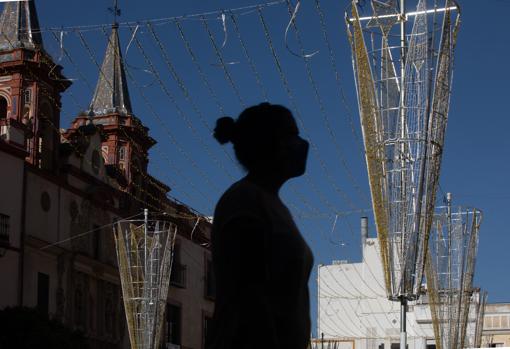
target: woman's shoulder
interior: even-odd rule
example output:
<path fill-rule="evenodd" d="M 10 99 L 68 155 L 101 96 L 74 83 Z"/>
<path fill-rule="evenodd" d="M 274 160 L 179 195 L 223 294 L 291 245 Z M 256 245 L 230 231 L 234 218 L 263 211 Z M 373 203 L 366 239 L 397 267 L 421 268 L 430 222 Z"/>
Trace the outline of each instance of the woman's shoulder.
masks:
<path fill-rule="evenodd" d="M 258 186 L 245 179 L 241 179 L 226 190 L 216 205 L 215 214 L 215 219 L 221 218 L 227 215 L 229 216 L 246 214 L 253 215 L 263 215 L 264 197 L 264 193 Z"/>
<path fill-rule="evenodd" d="M 260 188 L 248 180 L 243 178 L 230 186 L 225 192 L 222 196 L 218 202 L 217 206 L 228 206 L 232 205 L 236 207 L 240 207 L 251 206 L 259 204 L 262 199 L 263 194 Z"/>

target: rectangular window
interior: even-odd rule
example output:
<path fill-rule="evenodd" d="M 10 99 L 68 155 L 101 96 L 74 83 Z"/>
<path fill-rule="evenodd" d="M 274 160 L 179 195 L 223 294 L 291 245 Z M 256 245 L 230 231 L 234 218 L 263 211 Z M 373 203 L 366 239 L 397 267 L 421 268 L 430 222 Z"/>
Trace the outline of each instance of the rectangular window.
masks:
<path fill-rule="evenodd" d="M 400 349 L 400 343 L 391 343 L 391 349 Z M 406 346 L 406 349 L 410 348 L 409 347 L 408 343 Z"/>
<path fill-rule="evenodd" d="M 0 243 L 3 243 L 8 244 L 9 242 L 10 219 L 10 216 L 2 214 L 0 214 Z"/>
<path fill-rule="evenodd" d="M 166 340 L 167 344 L 181 345 L 181 332 L 182 328 L 181 317 L 181 307 L 167 303 L 166 331 Z"/>
<path fill-rule="evenodd" d="M 47 314 L 49 309 L 49 275 L 40 272 L 38 273 L 37 290 L 37 309 L 43 313 Z"/>
<path fill-rule="evenodd" d="M 210 299 L 214 299 L 215 297 L 215 282 L 213 269 L 212 260 L 207 258 L 206 263 L 206 268 L 205 273 L 206 271 L 205 280 L 205 297 Z"/>
<path fill-rule="evenodd" d="M 501 327 L 500 322 L 500 316 L 493 316 L 492 319 L 492 328 L 497 329 L 499 329 Z"/>
<path fill-rule="evenodd" d="M 503 329 L 507 329 L 509 326 L 509 316 L 507 315 L 502 315 L 500 319 L 500 328 Z"/>
<path fill-rule="evenodd" d="M 37 164 L 38 168 L 42 168 L 42 162 L 43 144 L 43 138 L 39 136 L 38 138 L 37 136 L 37 146 L 36 144 L 37 152 Z"/>
<path fill-rule="evenodd" d="M 492 318 L 490 317 L 484 317 L 484 323 L 483 327 L 486 329 L 492 328 Z"/>
<path fill-rule="evenodd" d="M 203 330 L 202 334 L 203 338 L 202 337 L 203 343 L 203 348 L 205 348 L 206 347 L 208 332 L 209 331 L 212 319 L 210 316 L 204 315 L 203 320 Z"/>
<path fill-rule="evenodd" d="M 24 91 L 24 104 L 26 105 L 31 104 L 31 91 L 28 89 Z"/>
<path fill-rule="evenodd" d="M 187 269 L 185 265 L 181 264 L 181 254 L 180 252 L 181 248 L 180 243 L 176 242 L 174 245 L 173 258 L 170 280 L 171 285 L 182 288 L 186 288 L 186 275 Z"/>
<path fill-rule="evenodd" d="M 93 247 L 92 255 L 94 259 L 100 259 L 101 255 L 100 254 L 101 243 L 100 238 L 101 230 L 99 226 L 97 225 L 93 225 L 92 240 L 92 249 Z"/>

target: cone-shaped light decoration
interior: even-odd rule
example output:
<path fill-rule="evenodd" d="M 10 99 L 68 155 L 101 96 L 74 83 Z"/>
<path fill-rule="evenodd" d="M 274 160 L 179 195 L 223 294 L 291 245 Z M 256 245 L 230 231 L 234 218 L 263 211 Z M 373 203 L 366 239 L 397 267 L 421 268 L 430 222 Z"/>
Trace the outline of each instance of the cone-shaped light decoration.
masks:
<path fill-rule="evenodd" d="M 148 219 L 146 214 L 146 219 L 138 220 L 127 220 L 119 221 L 114 231 L 124 304 L 130 339 L 132 349 L 154 349 L 158 348 L 168 292 L 174 240 L 175 242 L 176 226 L 167 221 Z"/>
<path fill-rule="evenodd" d="M 426 0 L 418 0 L 416 10 L 402 17 L 403 10 L 398 8 L 395 0 L 380 1 L 372 0 L 373 13 L 368 17 L 360 18 L 357 1 L 352 0 L 352 13 L 347 14 L 348 33 L 352 47 L 353 63 L 371 194 L 384 271 L 387 295 L 391 299 L 415 299 L 419 294 L 424 272 L 427 243 L 432 221 L 450 99 L 454 48 L 458 21 L 458 8 L 452 0 L 445 0 L 443 9 L 427 10 Z M 406 34 L 406 26 L 413 29 Z"/>
<path fill-rule="evenodd" d="M 433 222 L 426 268 L 427 286 L 437 349 L 461 349 L 465 347 L 466 336 L 470 312 L 475 315 L 476 311 L 474 306 L 481 301 L 473 299 L 474 290 L 473 285 L 473 280 L 478 243 L 479 229 L 482 217 L 481 212 L 475 209 L 440 207 L 437 212 Z"/>

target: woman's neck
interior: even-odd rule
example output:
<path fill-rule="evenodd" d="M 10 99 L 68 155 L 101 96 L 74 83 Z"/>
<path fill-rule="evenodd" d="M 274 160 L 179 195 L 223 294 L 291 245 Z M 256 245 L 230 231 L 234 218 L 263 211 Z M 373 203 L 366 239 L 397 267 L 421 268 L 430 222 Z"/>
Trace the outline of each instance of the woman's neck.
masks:
<path fill-rule="evenodd" d="M 275 174 L 255 172 L 249 172 L 245 178 L 254 183 L 258 185 L 267 191 L 277 196 L 278 196 L 280 189 L 287 180 L 279 178 Z"/>

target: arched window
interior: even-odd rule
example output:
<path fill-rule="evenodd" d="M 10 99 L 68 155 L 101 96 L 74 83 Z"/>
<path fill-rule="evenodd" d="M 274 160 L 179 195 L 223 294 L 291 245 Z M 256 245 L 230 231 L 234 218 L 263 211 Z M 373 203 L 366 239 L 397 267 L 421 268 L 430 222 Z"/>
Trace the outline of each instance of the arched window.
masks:
<path fill-rule="evenodd" d="M 103 159 L 105 164 L 109 164 L 108 159 L 108 155 L 109 149 L 107 145 L 104 145 L 101 147 Z"/>
<path fill-rule="evenodd" d="M 118 155 L 118 159 L 121 160 L 125 160 L 126 154 L 126 150 L 125 146 L 121 146 L 120 148 L 119 146 Z"/>
<path fill-rule="evenodd" d="M 8 104 L 7 99 L 2 96 L 0 96 L 0 119 L 4 119 L 7 118 L 7 112 Z"/>

